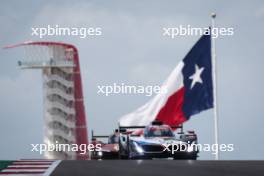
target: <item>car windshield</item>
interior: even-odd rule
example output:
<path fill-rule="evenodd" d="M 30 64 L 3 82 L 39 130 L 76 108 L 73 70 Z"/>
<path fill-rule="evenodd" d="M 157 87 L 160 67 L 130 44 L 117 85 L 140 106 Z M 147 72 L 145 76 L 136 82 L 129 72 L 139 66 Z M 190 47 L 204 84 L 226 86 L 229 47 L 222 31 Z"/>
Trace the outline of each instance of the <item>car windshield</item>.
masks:
<path fill-rule="evenodd" d="M 164 126 L 150 126 L 145 129 L 144 134 L 145 137 L 174 137 L 174 134 L 169 126 L 162 125 Z"/>
<path fill-rule="evenodd" d="M 114 144 L 118 143 L 119 137 L 117 134 L 114 134 L 110 136 L 108 140 L 108 144 Z"/>

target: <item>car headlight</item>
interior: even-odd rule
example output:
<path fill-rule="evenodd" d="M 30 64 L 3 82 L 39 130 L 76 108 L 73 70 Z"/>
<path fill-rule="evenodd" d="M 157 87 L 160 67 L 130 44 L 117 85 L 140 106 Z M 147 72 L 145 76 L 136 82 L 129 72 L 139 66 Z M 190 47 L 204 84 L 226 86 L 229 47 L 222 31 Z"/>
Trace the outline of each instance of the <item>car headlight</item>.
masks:
<path fill-rule="evenodd" d="M 187 152 L 192 152 L 193 150 L 193 148 L 192 147 L 188 147 Z"/>
<path fill-rule="evenodd" d="M 114 148 L 114 150 L 118 151 L 119 150 L 119 146 L 117 145 L 115 145 Z"/>
<path fill-rule="evenodd" d="M 188 145 L 189 143 L 187 150 L 187 152 L 192 152 L 197 151 L 197 146 L 196 148 L 197 142 L 198 141 L 188 141 Z"/>
<path fill-rule="evenodd" d="M 101 152 L 100 150 L 97 154 L 98 156 L 102 156 L 103 154 L 102 150 Z"/>
<path fill-rule="evenodd" d="M 134 146 L 136 151 L 139 153 L 144 153 L 144 151 L 141 146 L 137 144 L 137 143 L 133 141 Z"/>
<path fill-rule="evenodd" d="M 193 152 L 194 150 L 194 148 L 191 144 L 189 147 L 188 145 L 187 152 Z"/>

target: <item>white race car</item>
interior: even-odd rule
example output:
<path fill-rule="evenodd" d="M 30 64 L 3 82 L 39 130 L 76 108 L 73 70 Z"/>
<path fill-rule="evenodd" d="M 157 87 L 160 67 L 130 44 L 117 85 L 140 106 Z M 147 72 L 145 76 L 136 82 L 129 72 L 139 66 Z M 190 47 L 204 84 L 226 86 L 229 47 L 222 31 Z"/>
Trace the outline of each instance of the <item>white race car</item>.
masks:
<path fill-rule="evenodd" d="M 185 159 L 193 159 L 193 160 L 197 159 L 197 155 L 199 151 L 191 144 L 197 144 L 197 136 L 193 131 L 189 131 L 186 135 L 182 130 L 182 126 L 172 127 L 163 124 L 159 122 L 154 122 L 150 125 L 146 126 L 135 126 L 119 127 L 120 134 L 119 145 L 119 155 L 121 158 L 132 159 L 145 159 L 162 158 Z M 175 135 L 172 129 L 173 128 L 181 129 L 181 131 Z"/>

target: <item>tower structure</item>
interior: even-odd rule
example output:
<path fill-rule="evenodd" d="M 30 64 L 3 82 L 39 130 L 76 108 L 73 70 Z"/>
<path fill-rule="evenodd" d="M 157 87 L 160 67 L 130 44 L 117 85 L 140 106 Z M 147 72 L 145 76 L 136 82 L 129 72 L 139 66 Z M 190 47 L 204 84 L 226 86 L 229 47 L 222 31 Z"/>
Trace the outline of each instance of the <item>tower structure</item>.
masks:
<path fill-rule="evenodd" d="M 26 60 L 17 62 L 22 69 L 39 69 L 42 71 L 43 81 L 43 93 L 44 130 L 44 143 L 48 145 L 64 144 L 68 145 L 75 144 L 79 146 L 82 144 L 88 145 L 88 141 L 86 121 L 82 85 L 79 60 L 78 52 L 76 47 L 70 44 L 55 42 L 27 42 L 17 45 L 9 46 L 6 48 L 23 47 L 25 51 Z M 88 151 L 84 154 L 80 151 L 64 150 L 45 151 L 44 156 L 48 159 L 88 159 Z"/>

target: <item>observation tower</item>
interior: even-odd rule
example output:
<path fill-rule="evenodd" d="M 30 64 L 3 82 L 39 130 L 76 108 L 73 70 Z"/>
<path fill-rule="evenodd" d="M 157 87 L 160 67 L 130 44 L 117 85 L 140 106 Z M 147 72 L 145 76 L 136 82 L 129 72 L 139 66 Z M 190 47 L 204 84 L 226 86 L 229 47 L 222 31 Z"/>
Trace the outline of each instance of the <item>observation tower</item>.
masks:
<path fill-rule="evenodd" d="M 88 141 L 86 121 L 84 104 L 80 68 L 78 53 L 77 48 L 70 44 L 55 42 L 26 42 L 21 44 L 5 47 L 7 48 L 24 47 L 25 55 L 26 60 L 18 61 L 18 65 L 23 69 L 39 69 L 42 71 L 43 81 L 43 93 L 44 131 L 44 143 L 48 145 L 54 144 L 77 144 L 79 147 L 82 143 L 88 145 Z M 88 150 L 86 154 L 80 154 L 80 151 L 72 151 L 65 149 L 67 150 L 45 151 L 44 157 L 48 159 L 88 159 Z"/>

